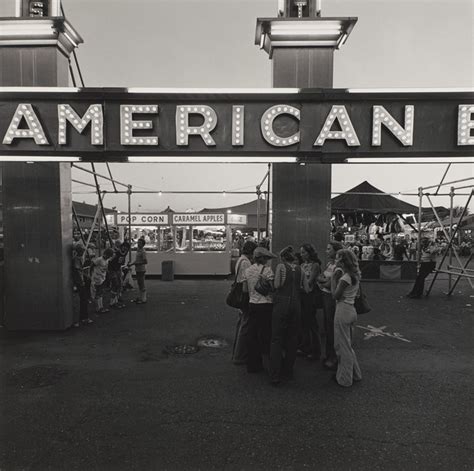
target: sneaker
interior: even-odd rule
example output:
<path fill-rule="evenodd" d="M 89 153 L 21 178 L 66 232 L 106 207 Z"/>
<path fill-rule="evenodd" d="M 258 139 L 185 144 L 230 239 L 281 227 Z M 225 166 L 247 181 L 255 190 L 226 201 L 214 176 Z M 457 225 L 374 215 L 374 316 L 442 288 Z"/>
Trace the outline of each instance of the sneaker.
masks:
<path fill-rule="evenodd" d="M 74 323 L 73 322 L 72 327 L 76 328 L 80 327 L 80 325 L 77 321 L 76 323 Z"/>
<path fill-rule="evenodd" d="M 94 323 L 94 321 L 92 319 L 88 318 L 87 319 L 83 319 L 81 322 L 83 323 L 81 324 L 88 325 Z"/>
<path fill-rule="evenodd" d="M 119 302 L 117 305 L 117 308 L 120 309 L 125 308 L 126 306 L 123 302 Z"/>
<path fill-rule="evenodd" d="M 136 304 L 144 304 L 148 302 L 146 301 L 138 300 L 137 299 Z"/>
<path fill-rule="evenodd" d="M 95 312 L 98 314 L 103 314 L 109 312 L 109 309 L 103 308 L 100 309 Z"/>

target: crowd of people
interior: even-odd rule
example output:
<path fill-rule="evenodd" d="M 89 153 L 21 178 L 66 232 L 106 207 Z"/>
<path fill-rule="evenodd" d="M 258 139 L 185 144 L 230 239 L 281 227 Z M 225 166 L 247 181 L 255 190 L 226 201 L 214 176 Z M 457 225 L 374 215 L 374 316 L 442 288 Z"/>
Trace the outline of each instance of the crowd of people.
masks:
<path fill-rule="evenodd" d="M 259 246 L 251 239 L 243 243 L 242 254 L 236 264 L 236 283 L 241 283 L 244 295 L 237 325 L 232 358 L 236 365 L 245 365 L 249 374 L 268 370 L 270 383 L 275 386 L 292 378 L 297 355 L 305 356 L 308 360 L 321 361 L 326 369 L 335 371 L 334 379 L 339 386 L 348 387 L 362 378 L 356 355 L 351 345 L 352 328 L 357 316 L 354 306 L 355 299 L 358 294 L 361 276 L 356 255 L 351 249 L 344 248 L 340 242 L 334 240 L 328 244 L 326 252 L 328 263 L 324 268 L 312 244 L 303 244 L 297 252 L 290 245 L 281 251 L 274 272 L 271 266 L 271 260 L 278 257 L 265 247 Z M 324 328 L 318 324 L 317 309 L 323 310 Z M 324 329 L 324 350 L 321 334 Z"/>
<path fill-rule="evenodd" d="M 94 304 L 96 314 L 105 314 L 111 309 L 121 309 L 126 306 L 122 298 L 124 290 L 133 288 L 132 283 L 132 268 L 134 266 L 138 288 L 138 297 L 132 300 L 137 304 L 143 304 L 147 302 L 147 294 L 145 284 L 145 277 L 147 261 L 144 239 L 139 239 L 137 245 L 137 251 L 133 262 L 127 262 L 127 257 L 130 251 L 130 245 L 128 241 L 115 240 L 113 247 L 106 247 L 100 256 L 96 256 L 94 245 L 89 245 L 87 250 L 81 240 L 75 240 L 72 251 L 72 271 L 74 287 L 79 296 L 79 319 L 73 323 L 74 327 L 90 324 L 94 322 L 90 315 L 90 304 Z M 104 296 L 106 292 L 110 293 L 108 307 L 104 306 Z"/>
<path fill-rule="evenodd" d="M 334 235 L 334 239 L 342 243 L 345 248 L 349 248 L 354 251 L 359 260 L 384 260 L 407 261 L 417 261 L 418 245 L 418 237 L 410 236 L 409 234 L 403 235 L 391 234 L 389 235 L 377 234 L 371 239 L 364 233 L 355 233 L 346 238 L 346 234 L 337 231 Z M 453 247 L 457 250 L 460 255 L 465 256 L 470 255 L 472 247 L 472 239 L 465 236 L 462 240 L 458 240 L 453 243 Z M 421 239 L 431 239 L 437 250 L 437 255 L 444 253 L 448 246 L 448 241 L 443 237 L 429 237 L 425 235 Z"/>

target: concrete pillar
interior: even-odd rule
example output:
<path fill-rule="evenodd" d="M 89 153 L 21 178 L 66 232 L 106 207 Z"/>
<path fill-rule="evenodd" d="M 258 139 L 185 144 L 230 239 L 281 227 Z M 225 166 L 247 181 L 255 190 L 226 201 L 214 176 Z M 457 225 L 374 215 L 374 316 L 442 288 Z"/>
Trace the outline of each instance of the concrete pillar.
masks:
<path fill-rule="evenodd" d="M 269 55 L 273 62 L 273 86 L 292 88 L 333 88 L 333 62 L 334 50 L 344 43 L 357 20 L 353 18 L 320 18 L 316 1 L 300 2 L 285 0 L 282 17 L 270 19 L 258 19 L 256 41 Z M 297 249 L 304 243 L 312 243 L 320 255 L 324 254 L 330 232 L 331 202 L 331 164 L 281 164 L 272 164 L 272 250 L 277 252 L 289 243 Z M 307 17 L 290 17 L 298 14 L 298 3 L 307 5 L 299 12 Z"/>
<path fill-rule="evenodd" d="M 70 164 L 4 162 L 3 170 L 4 283 L 3 324 L 8 330 L 60 330 L 68 328 L 73 322 L 72 305 L 71 256 L 72 226 L 71 173 Z M 31 17 L 30 5 L 25 0 L 18 8 L 19 18 L 0 18 L 0 86 L 37 87 L 69 86 L 68 59 L 73 50 L 82 40 L 63 17 L 41 17 L 36 10 Z M 49 14 L 57 13 L 58 1 L 51 1 L 45 11 Z"/>

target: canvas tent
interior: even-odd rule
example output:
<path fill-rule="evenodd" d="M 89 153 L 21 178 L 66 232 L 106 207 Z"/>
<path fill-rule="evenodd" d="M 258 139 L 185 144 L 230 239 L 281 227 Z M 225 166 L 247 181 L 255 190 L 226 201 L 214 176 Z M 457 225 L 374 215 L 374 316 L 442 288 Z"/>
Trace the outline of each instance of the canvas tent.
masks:
<path fill-rule="evenodd" d="M 331 200 L 331 209 L 333 214 L 338 213 L 342 213 L 354 211 L 369 212 L 376 214 L 393 213 L 397 214 L 418 213 L 418 207 L 387 194 L 372 185 L 369 182 L 365 181 L 344 193 L 336 197 Z"/>

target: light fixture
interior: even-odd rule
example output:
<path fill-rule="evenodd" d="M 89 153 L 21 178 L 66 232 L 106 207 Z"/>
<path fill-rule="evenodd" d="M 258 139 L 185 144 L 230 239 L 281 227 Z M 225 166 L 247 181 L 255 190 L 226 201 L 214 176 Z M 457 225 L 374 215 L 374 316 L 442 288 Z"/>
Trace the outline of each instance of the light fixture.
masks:
<path fill-rule="evenodd" d="M 71 93 L 77 93 L 80 89 L 76 87 L 0 87 L 0 92 L 3 93 L 39 93 L 50 92 Z"/>
<path fill-rule="evenodd" d="M 366 93 L 368 94 L 375 93 L 470 93 L 474 92 L 474 88 L 390 88 L 368 89 L 359 89 L 352 88 L 345 90 L 349 93 L 360 94 Z"/>
<path fill-rule="evenodd" d="M 268 157 L 257 156 L 253 157 L 226 156 L 206 157 L 178 156 L 128 156 L 128 162 L 135 163 L 216 163 L 297 163 L 297 157 L 290 157 L 284 156 L 280 157 L 276 156 Z"/>
<path fill-rule="evenodd" d="M 81 157 L 71 156 L 18 156 L 0 156 L 0 162 L 42 162 L 44 163 L 49 162 L 79 162 L 82 160 Z"/>
<path fill-rule="evenodd" d="M 372 164 L 388 164 L 393 163 L 420 164 L 434 164 L 459 163 L 474 164 L 474 157 L 441 157 L 437 158 L 411 157 L 387 157 L 383 158 L 377 157 L 372 158 L 370 157 L 355 157 L 345 159 L 345 162 L 349 163 Z"/>
<path fill-rule="evenodd" d="M 140 94 L 175 94 L 179 95 L 192 94 L 250 94 L 260 95 L 271 94 L 273 95 L 278 94 L 291 94 L 298 93 L 302 90 L 298 88 L 220 88 L 185 88 L 187 89 L 179 88 L 127 88 L 127 93 Z M 1 87 L 0 91 L 3 90 Z M 23 89 L 27 89 L 25 88 L 21 87 Z"/>

